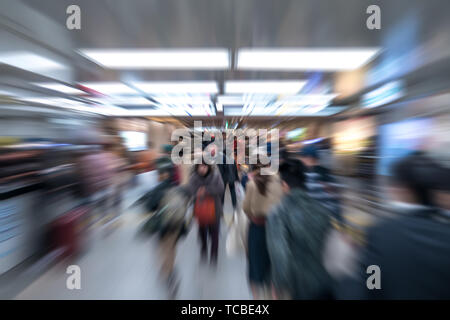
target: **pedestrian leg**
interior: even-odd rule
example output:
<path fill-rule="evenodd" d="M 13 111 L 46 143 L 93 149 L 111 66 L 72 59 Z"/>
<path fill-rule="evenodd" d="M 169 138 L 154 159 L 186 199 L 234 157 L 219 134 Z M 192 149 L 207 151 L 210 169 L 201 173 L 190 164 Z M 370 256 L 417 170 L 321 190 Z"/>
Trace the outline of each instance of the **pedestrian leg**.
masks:
<path fill-rule="evenodd" d="M 202 260 L 205 260 L 207 256 L 207 243 L 208 231 L 208 227 L 206 226 L 199 226 L 199 234 L 201 241 L 201 256 Z"/>

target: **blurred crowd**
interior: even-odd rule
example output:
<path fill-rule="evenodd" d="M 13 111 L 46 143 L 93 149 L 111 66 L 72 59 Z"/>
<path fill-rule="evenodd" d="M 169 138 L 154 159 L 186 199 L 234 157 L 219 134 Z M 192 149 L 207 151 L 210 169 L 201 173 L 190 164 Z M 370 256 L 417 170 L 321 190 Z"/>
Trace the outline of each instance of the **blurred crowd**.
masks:
<path fill-rule="evenodd" d="M 359 229 L 348 220 L 349 207 L 343 195 L 349 188 L 358 195 L 366 193 L 365 189 L 373 182 L 374 172 L 362 170 L 357 187 L 348 185 L 332 169 L 335 160 L 330 139 L 298 145 L 284 138 L 279 141 L 279 171 L 267 176 L 262 170 L 271 165 L 260 161 L 254 164 L 238 159 L 237 145 L 242 144 L 248 152 L 248 139 L 231 141 L 234 152 L 216 149 L 213 139 L 183 158 L 211 151 L 219 162 L 211 164 L 204 161 L 188 165 L 173 162 L 173 149 L 177 142 L 161 145 L 159 150 L 152 148 L 130 155 L 117 140 L 105 139 L 102 144 L 80 146 L 48 145 L 35 141 L 27 144 L 2 140 L 2 199 L 5 205 L 32 190 L 42 190 L 33 206 L 41 206 L 42 214 L 36 224 L 42 228 L 37 242 L 46 248 L 63 248 L 62 257 L 76 255 L 82 249 L 87 229 L 102 226 L 111 231 L 120 226 L 122 213 L 127 211 L 124 201 L 137 183 L 136 178 L 147 172 L 157 172 L 157 183 L 146 190 L 131 206 L 143 209 L 145 220 L 136 232 L 145 239 L 155 235 L 160 247 L 161 276 L 172 298 L 176 298 L 181 279 L 175 264 L 178 243 L 197 225 L 201 260 L 215 269 L 219 263 L 219 245 L 225 246 L 229 256 L 239 251 L 247 257 L 247 276 L 254 299 L 383 299 L 450 298 L 450 290 L 447 286 L 450 276 L 450 169 L 424 151 L 414 151 L 393 162 L 385 193 L 389 195 L 383 204 L 384 212 L 365 228 Z M 230 194 L 232 214 L 224 213 L 226 192 Z M 219 244 L 222 223 L 227 233 L 224 243 Z M 267 140 L 266 156 L 272 156 L 271 140 Z M 73 205 L 65 208 L 61 201 L 69 198 Z M 362 154 L 372 151 L 367 147 Z M 68 207 L 70 212 L 61 214 Z"/>
<path fill-rule="evenodd" d="M 224 195 L 228 185 L 234 211 L 225 246 L 242 245 L 248 260 L 248 279 L 255 299 L 386 299 L 449 298 L 450 294 L 447 284 L 450 263 L 449 194 L 450 169 L 436 162 L 424 152 L 414 152 L 394 162 L 388 188 L 389 198 L 386 204 L 386 214 L 365 230 L 363 237 L 356 237 L 344 214 L 346 209 L 341 199 L 339 183 L 327 166 L 330 161 L 330 154 L 326 144 L 305 145 L 297 152 L 287 151 L 286 144 L 281 142 L 279 173 L 272 175 L 261 174 L 261 169 L 267 166 L 259 162 L 253 165 L 240 165 L 237 161 L 213 165 L 202 162 L 193 166 L 187 183 L 180 186 L 178 175 L 179 168 L 166 156 L 156 162 L 161 184 L 139 200 L 145 202 L 148 210 L 157 213 L 149 217 L 142 231 L 159 234 L 162 248 L 162 274 L 174 296 L 180 281 L 174 267 L 177 243 L 187 232 L 194 219 L 198 224 L 202 261 L 209 260 L 213 268 L 218 264 L 219 230 L 223 217 Z M 186 203 L 191 203 L 192 215 L 186 214 Z M 373 266 L 380 272 L 371 279 Z M 217 155 L 226 157 L 225 148 Z M 175 205 L 176 194 L 182 205 Z M 163 196 L 170 192 L 169 200 Z"/>

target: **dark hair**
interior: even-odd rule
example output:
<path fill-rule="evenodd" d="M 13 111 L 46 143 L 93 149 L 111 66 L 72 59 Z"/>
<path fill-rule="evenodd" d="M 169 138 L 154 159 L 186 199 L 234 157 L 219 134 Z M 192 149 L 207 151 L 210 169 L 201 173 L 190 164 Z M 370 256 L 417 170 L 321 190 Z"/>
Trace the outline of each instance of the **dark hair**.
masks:
<path fill-rule="evenodd" d="M 261 195 L 265 196 L 267 192 L 267 185 L 269 182 L 271 178 L 271 175 L 261 175 L 260 171 L 258 169 L 258 171 L 253 178 L 253 179 L 258 190 Z"/>
<path fill-rule="evenodd" d="M 414 153 L 401 159 L 392 166 L 392 172 L 391 183 L 402 186 L 410 190 L 414 195 L 418 203 L 425 205 L 433 205 L 432 196 L 432 191 L 439 189 L 445 189 L 445 180 L 449 177 L 447 168 L 444 168 L 439 165 L 422 153 Z"/>
<path fill-rule="evenodd" d="M 208 168 L 208 170 L 204 177 L 206 177 L 210 174 L 212 170 L 212 166 L 208 164 L 204 163 L 200 163 L 207 166 Z M 198 173 L 198 166 L 199 168 L 200 164 L 195 164 L 194 169 L 194 171 L 197 175 Z"/>
<path fill-rule="evenodd" d="M 300 188 L 305 189 L 305 182 L 306 178 L 305 171 L 305 166 L 302 161 L 296 159 L 288 158 L 281 164 L 279 170 L 281 178 L 291 189 L 296 188 Z"/>

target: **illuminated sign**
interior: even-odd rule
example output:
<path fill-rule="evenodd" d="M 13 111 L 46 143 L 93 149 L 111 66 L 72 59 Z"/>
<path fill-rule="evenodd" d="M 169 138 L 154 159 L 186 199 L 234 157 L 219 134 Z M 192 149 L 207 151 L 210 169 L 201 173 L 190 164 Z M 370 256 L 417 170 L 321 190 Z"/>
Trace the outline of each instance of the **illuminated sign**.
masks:
<path fill-rule="evenodd" d="M 393 81 L 395 82 L 390 82 L 373 91 L 368 93 L 363 96 L 361 105 L 366 108 L 372 108 L 381 106 L 387 104 L 396 100 L 404 96 L 404 85 L 402 81 Z"/>

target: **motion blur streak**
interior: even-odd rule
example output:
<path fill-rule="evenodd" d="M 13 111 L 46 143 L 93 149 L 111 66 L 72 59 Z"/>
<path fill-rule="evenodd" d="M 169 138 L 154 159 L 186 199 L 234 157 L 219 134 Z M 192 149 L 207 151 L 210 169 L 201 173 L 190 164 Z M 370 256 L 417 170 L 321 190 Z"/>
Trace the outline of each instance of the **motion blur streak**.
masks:
<path fill-rule="evenodd" d="M 11 299 L 330 299 L 449 299 L 450 267 L 450 85 L 450 2 L 446 0 L 376 0 L 381 12 L 380 30 L 367 28 L 369 0 L 187 0 L 77 1 L 79 16 L 66 13 L 70 0 L 1 0 L 0 13 L 0 298 Z M 381 271 L 381 290 L 374 274 L 372 290 L 366 285 L 368 265 Z M 268 165 L 261 158 L 276 159 L 276 175 L 260 174 Z M 235 149 L 228 152 L 215 144 L 221 136 Z M 245 134 L 262 130 L 280 134 L 249 137 Z M 68 29 L 68 19 L 79 19 L 79 29 Z M 201 160 L 206 154 L 221 160 L 213 164 Z M 184 137 L 175 136 L 176 129 L 187 133 Z M 256 163 L 248 163 L 256 155 L 261 156 Z M 287 242 L 285 231 L 293 235 Z"/>

